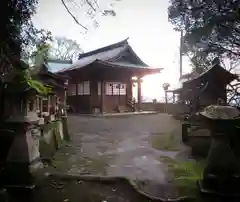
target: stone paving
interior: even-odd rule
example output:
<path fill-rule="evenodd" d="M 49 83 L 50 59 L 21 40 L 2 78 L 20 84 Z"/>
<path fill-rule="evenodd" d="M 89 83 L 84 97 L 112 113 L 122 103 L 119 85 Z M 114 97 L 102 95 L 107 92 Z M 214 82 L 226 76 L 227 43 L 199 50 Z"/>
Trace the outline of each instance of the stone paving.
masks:
<path fill-rule="evenodd" d="M 178 144 L 180 150 L 182 149 L 180 138 L 181 137 L 180 122 L 174 119 L 169 114 L 153 114 L 151 115 L 144 115 L 117 117 L 86 117 L 74 115 L 69 115 L 68 120 L 69 129 L 72 139 L 71 143 L 58 151 L 54 159 L 53 164 L 55 167 L 54 171 L 62 172 L 66 172 L 70 174 L 93 174 L 113 176 L 123 176 L 142 181 L 154 181 L 158 183 L 166 183 L 166 167 L 160 160 L 161 156 L 175 157 L 179 154 L 179 150 L 162 150 L 155 147 L 152 140 L 153 135 L 160 138 L 165 135 L 174 137 L 174 141 Z"/>

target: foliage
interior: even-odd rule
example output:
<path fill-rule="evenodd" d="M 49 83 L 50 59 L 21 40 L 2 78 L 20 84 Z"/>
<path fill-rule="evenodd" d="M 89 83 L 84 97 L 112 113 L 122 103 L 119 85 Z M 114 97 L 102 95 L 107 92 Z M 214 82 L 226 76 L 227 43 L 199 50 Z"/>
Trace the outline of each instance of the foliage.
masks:
<path fill-rule="evenodd" d="M 161 160 L 164 162 L 168 165 L 168 170 L 170 171 L 171 177 L 170 181 L 171 181 L 177 186 L 183 187 L 187 187 L 191 188 L 192 187 L 196 187 L 196 182 L 200 180 L 201 180 L 204 168 L 205 168 L 205 161 L 201 161 L 197 162 L 198 161 L 179 162 L 171 158 L 167 157 L 161 157 Z"/>
<path fill-rule="evenodd" d="M 30 20 L 31 16 L 35 13 L 36 6 L 37 4 L 37 0 L 26 0 L 18 1 L 9 0 L 5 1 L 1 1 L 1 10 L 4 15 L 1 17 L 0 26 L 1 24 L 0 43 L 2 50 L 3 53 L 9 57 L 13 55 L 21 56 L 20 55 L 21 51 L 23 43 L 24 44 L 28 44 L 29 40 L 28 34 L 29 30 L 32 26 L 32 24 Z"/>
<path fill-rule="evenodd" d="M 13 85 L 16 88 L 25 89 L 25 87 L 35 89 L 37 92 L 45 94 L 50 90 L 40 82 L 32 79 L 30 69 L 27 64 L 20 60 L 21 58 L 25 59 L 29 59 L 35 48 L 33 48 L 49 39 L 50 33 L 44 30 L 38 30 L 32 25 L 31 17 L 35 12 L 38 0 L 25 0 L 19 1 L 8 0 L 2 1 L 0 7 L 3 14 L 0 23 L 1 27 L 0 38 L 0 63 L 1 73 L 5 73 L 14 74 Z"/>
<path fill-rule="evenodd" d="M 51 59 L 62 60 L 74 60 L 78 58 L 79 53 L 82 53 L 83 51 L 80 46 L 76 41 L 63 37 L 56 37 L 53 41 L 50 46 L 49 52 L 49 56 Z"/>
<path fill-rule="evenodd" d="M 183 53 L 187 55 L 192 63 L 193 68 L 192 72 L 184 77 L 191 79 L 195 77 L 195 75 L 200 74 L 208 69 L 211 65 L 211 61 L 217 56 L 220 60 L 222 65 L 227 66 L 223 64 L 229 60 L 233 63 L 237 63 L 240 55 L 240 12 L 239 8 L 240 4 L 240 0 L 193 0 L 195 1 L 187 0 L 170 0 L 170 5 L 168 9 L 170 22 L 174 25 L 176 30 L 183 31 L 184 35 L 183 39 L 182 48 Z M 231 102 L 240 104 L 239 94 L 239 84 L 233 84 L 228 87 L 228 94 L 229 102 Z M 232 70 L 233 65 L 229 65 L 232 66 L 226 70 Z"/>
<path fill-rule="evenodd" d="M 175 25 L 176 30 L 185 30 L 184 41 L 184 52 L 187 53 L 187 52 L 201 55 L 205 58 L 218 56 L 222 58 L 227 57 L 234 59 L 238 59 L 240 55 L 240 41 L 239 43 L 240 35 L 239 6 L 240 2 L 239 0 L 203 0 L 199 1 L 181 0 L 171 0 L 169 9 L 169 18 L 171 23 Z"/>
<path fill-rule="evenodd" d="M 50 91 L 51 93 L 51 88 L 49 87 L 44 86 L 41 82 L 30 78 L 31 79 L 26 80 L 27 83 L 29 87 L 30 87 L 35 90 L 40 94 L 47 95 Z"/>
<path fill-rule="evenodd" d="M 31 61 L 32 54 L 36 49 L 36 44 L 41 44 L 46 41 L 50 39 L 51 33 L 45 30 L 39 30 L 34 27 L 31 18 L 35 12 L 38 0 L 25 0 L 19 1 L 8 0 L 1 2 L 1 7 L 0 5 L 1 10 L 4 14 L 1 18 L 0 26 L 1 24 L 0 43 L 1 51 L 0 58 L 0 62 L 1 68 L 6 67 L 13 67 L 11 62 L 17 58 L 19 59 L 21 58 L 28 62 L 30 59 Z"/>
<path fill-rule="evenodd" d="M 21 61 L 18 66 L 15 67 L 14 71 L 15 75 L 13 81 L 13 82 L 16 86 L 17 87 L 23 86 L 24 88 L 27 87 L 30 89 L 34 89 L 35 90 L 40 94 L 46 94 L 50 92 L 50 88 L 45 86 L 40 82 L 32 78 L 30 70 L 28 65 Z"/>
<path fill-rule="evenodd" d="M 25 45 L 24 44 L 24 49 L 22 52 L 22 58 L 27 62 L 30 64 L 36 63 L 36 60 L 38 60 L 40 56 L 44 62 L 45 61 L 48 59 L 50 46 L 50 42 L 52 41 L 52 37 L 51 32 L 48 31 L 43 29 L 39 30 L 33 27 L 32 27 L 31 31 L 28 33 L 29 39 L 29 43 Z"/>
<path fill-rule="evenodd" d="M 32 53 L 31 58 L 35 65 L 40 65 L 44 63 L 49 59 L 49 55 L 50 45 L 48 43 L 42 42 L 44 43 L 40 43 L 36 45 L 36 50 Z"/>

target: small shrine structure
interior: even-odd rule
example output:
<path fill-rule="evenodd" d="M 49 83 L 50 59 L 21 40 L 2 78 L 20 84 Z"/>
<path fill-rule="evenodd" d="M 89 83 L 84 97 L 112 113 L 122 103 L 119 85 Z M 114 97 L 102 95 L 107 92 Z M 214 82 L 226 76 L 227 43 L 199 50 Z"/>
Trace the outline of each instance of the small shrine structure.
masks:
<path fill-rule="evenodd" d="M 209 69 L 203 73 L 196 77 L 190 80 L 186 81 L 182 83 L 182 87 L 168 92 L 173 93 L 173 97 L 178 96 L 178 101 L 190 106 L 190 112 L 196 112 L 202 109 L 207 106 L 217 104 L 221 104 L 225 105 L 227 102 L 227 85 L 236 79 L 238 79 L 237 75 L 231 73 L 218 64 L 215 64 Z"/>
<path fill-rule="evenodd" d="M 38 113 L 41 117 L 45 116 L 46 117 L 50 117 L 50 119 L 55 119 L 61 109 L 65 110 L 66 106 L 67 90 L 68 81 L 68 77 L 50 72 L 47 64 L 43 63 L 42 65 L 36 66 L 35 66 L 33 71 L 32 72 L 32 77 L 47 86 L 51 89 L 47 96 L 36 96 L 36 109 Z"/>

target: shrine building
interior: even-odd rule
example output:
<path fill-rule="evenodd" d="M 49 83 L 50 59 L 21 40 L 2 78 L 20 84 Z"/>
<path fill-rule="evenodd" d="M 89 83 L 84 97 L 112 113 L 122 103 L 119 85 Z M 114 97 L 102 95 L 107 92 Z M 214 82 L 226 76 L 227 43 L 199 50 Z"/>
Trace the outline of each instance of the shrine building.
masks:
<path fill-rule="evenodd" d="M 73 112 L 80 113 L 109 113 L 119 111 L 123 112 L 130 111 L 141 110 L 141 102 L 142 98 L 141 83 L 143 77 L 152 74 L 160 73 L 162 69 L 158 68 L 152 68 L 142 61 L 133 50 L 126 39 L 120 42 L 85 53 L 79 55 L 78 61 L 57 72 L 58 74 L 67 76 L 69 78 L 68 85 L 68 90 L 67 103 Z M 137 89 L 137 102 L 134 110 L 133 91 L 133 83 L 136 83 Z"/>

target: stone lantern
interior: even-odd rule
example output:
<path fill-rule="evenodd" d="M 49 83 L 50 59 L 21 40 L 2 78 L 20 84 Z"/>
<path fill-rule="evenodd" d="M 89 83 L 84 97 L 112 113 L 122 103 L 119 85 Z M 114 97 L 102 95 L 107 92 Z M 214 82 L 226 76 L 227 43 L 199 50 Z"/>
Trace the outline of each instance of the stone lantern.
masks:
<path fill-rule="evenodd" d="M 6 94 L 10 103 L 12 107 L 11 115 L 5 122 L 4 126 L 14 131 L 13 142 L 8 153 L 6 160 L 6 164 L 5 169 L 3 173 L 3 180 L 5 185 L 10 187 L 14 187 L 33 188 L 35 183 L 35 176 L 37 169 L 42 167 L 42 164 L 40 160 L 39 145 L 39 138 L 41 135 L 39 124 L 39 118 L 36 111 L 36 103 L 35 101 L 37 92 L 33 89 L 26 85 L 18 85 L 10 84 L 6 90 Z"/>
<path fill-rule="evenodd" d="M 200 117 L 202 118 L 203 124 L 209 128 L 211 132 L 211 136 L 212 140 L 210 149 L 208 155 L 207 160 L 207 164 L 205 168 L 203 173 L 203 177 L 199 184 L 202 192 L 207 193 L 212 193 L 220 195 L 231 196 L 240 196 L 240 174 L 239 170 L 238 161 L 236 157 L 235 152 L 232 146 L 232 141 L 236 135 L 236 126 L 239 121 L 239 117 L 240 113 L 236 108 L 228 106 L 212 105 L 205 108 L 203 112 L 200 112 Z"/>

